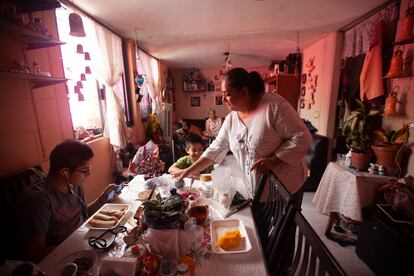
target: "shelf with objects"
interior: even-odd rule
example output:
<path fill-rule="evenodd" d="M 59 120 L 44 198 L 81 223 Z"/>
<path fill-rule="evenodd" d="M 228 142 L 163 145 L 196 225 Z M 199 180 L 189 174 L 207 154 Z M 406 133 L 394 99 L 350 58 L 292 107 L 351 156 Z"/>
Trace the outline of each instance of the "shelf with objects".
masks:
<path fill-rule="evenodd" d="M 197 68 L 193 68 L 187 72 L 184 73 L 183 78 L 183 91 L 186 92 L 202 92 L 206 91 L 206 82 L 205 78 L 203 78 L 199 69 Z"/>
<path fill-rule="evenodd" d="M 34 88 L 38 88 L 50 85 L 58 84 L 59 83 L 65 82 L 68 80 L 63 78 L 58 78 L 47 76 L 33 74 L 21 72 L 15 72 L 5 71 L 1 69 L 0 70 L 0 78 L 9 78 L 22 79 L 31 80 L 32 82 L 32 87 Z"/>
<path fill-rule="evenodd" d="M 30 29 L 22 25 L 18 25 L 14 23 L 9 22 L 3 19 L 0 19 L 0 37 L 6 37 L 14 39 L 21 41 L 25 43 L 25 48 L 28 50 L 57 46 L 64 44 L 64 42 L 55 39 L 51 37 L 37 31 L 38 30 Z"/>

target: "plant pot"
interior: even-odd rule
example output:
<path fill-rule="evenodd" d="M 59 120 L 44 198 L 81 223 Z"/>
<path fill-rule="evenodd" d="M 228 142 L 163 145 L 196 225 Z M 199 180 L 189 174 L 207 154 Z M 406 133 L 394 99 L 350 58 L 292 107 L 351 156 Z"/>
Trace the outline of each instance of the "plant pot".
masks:
<path fill-rule="evenodd" d="M 398 156 L 398 160 L 396 160 L 397 154 L 400 149 L 401 149 L 401 145 L 389 145 L 385 146 L 373 146 L 371 147 L 376 157 L 376 163 L 384 166 L 385 170 L 385 174 L 391 176 L 395 176 L 398 174 L 399 170 L 399 166 L 401 159 L 401 155 Z"/>
<path fill-rule="evenodd" d="M 367 168 L 371 160 L 371 154 L 367 153 L 361 153 L 351 152 L 351 161 L 352 167 L 353 167 L 359 170 L 363 171 L 367 170 Z"/>

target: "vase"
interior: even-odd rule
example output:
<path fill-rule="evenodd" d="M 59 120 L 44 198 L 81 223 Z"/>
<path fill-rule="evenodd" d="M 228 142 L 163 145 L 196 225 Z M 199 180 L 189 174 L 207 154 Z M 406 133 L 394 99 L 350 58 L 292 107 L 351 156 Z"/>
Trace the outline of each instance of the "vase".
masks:
<path fill-rule="evenodd" d="M 351 161 L 352 167 L 362 171 L 366 171 L 369 164 L 371 160 L 371 154 L 367 153 L 361 153 L 351 152 Z"/>
<path fill-rule="evenodd" d="M 380 165 L 383 165 L 385 169 L 385 174 L 389 176 L 397 176 L 399 172 L 400 163 L 401 159 L 401 155 L 397 156 L 398 153 L 401 148 L 401 145 L 394 145 L 378 146 L 374 146 L 374 145 L 371 147 L 376 157 L 376 163 Z"/>

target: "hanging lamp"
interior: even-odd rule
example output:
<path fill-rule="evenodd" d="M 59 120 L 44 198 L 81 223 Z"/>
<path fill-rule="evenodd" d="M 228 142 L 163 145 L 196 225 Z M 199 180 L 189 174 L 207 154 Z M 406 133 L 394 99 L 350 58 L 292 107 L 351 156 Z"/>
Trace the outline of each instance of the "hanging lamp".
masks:
<path fill-rule="evenodd" d="M 90 66 L 86 66 L 85 69 L 85 73 L 87 74 L 91 74 L 91 71 Z"/>
<path fill-rule="evenodd" d="M 77 44 L 77 48 L 76 53 L 80 54 L 84 54 L 83 47 L 81 44 Z"/>
<path fill-rule="evenodd" d="M 80 15 L 74 12 L 72 13 L 70 13 L 69 17 L 70 33 L 68 33 L 72 36 L 79 37 L 85 37 L 86 35 L 83 24 L 82 19 Z"/>
<path fill-rule="evenodd" d="M 85 52 L 84 55 L 84 59 L 87 60 L 91 60 L 89 52 Z"/>
<path fill-rule="evenodd" d="M 86 77 L 84 73 L 83 72 L 80 76 L 80 80 L 82 81 L 86 81 Z"/>
<path fill-rule="evenodd" d="M 80 88 L 83 88 L 83 85 L 81 81 L 77 81 L 76 85 Z"/>
<path fill-rule="evenodd" d="M 84 95 L 80 92 L 78 94 L 78 101 L 85 101 Z"/>

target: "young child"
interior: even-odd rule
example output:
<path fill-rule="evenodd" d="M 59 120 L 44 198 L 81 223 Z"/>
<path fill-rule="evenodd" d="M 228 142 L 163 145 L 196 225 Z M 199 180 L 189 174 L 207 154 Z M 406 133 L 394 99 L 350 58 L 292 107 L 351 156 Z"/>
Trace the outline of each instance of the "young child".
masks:
<path fill-rule="evenodd" d="M 200 136 L 192 134 L 190 134 L 186 140 L 185 145 L 186 143 L 186 151 L 188 155 L 180 158 L 168 169 L 169 174 L 174 174 L 179 172 L 191 166 L 195 161 L 199 159 L 204 150 L 203 146 L 203 142 Z M 210 173 L 213 169 L 212 165 L 195 175 L 197 176 L 201 173 Z"/>

